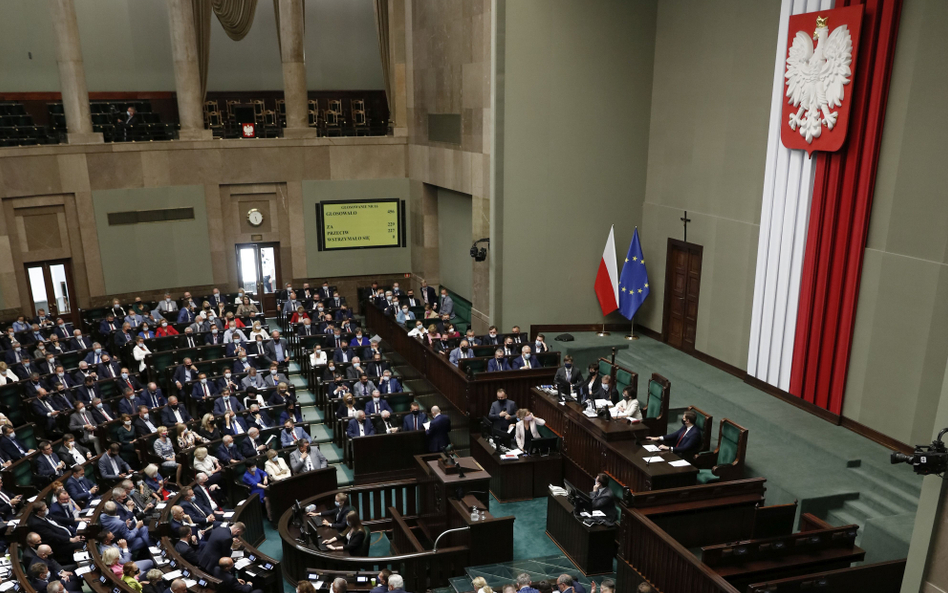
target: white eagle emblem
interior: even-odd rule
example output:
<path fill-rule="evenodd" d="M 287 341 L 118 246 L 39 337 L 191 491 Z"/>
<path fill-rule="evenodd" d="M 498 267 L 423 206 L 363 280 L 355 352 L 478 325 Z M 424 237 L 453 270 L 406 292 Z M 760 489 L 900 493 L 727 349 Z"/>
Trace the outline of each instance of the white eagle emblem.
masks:
<path fill-rule="evenodd" d="M 829 33 L 826 18 L 817 17 L 817 30 L 813 33 L 813 39 L 818 41 L 815 49 L 809 35 L 802 31 L 796 33 L 786 61 L 787 67 L 785 75 L 787 82 L 786 96 L 790 104 L 800 109 L 789 117 L 790 129 L 799 131 L 809 145 L 814 138 L 820 137 L 823 125 L 832 130 L 836 123 L 838 114 L 834 109 L 841 106 L 844 95 L 844 85 L 850 84 L 852 56 L 852 37 L 847 25 L 841 25 Z"/>

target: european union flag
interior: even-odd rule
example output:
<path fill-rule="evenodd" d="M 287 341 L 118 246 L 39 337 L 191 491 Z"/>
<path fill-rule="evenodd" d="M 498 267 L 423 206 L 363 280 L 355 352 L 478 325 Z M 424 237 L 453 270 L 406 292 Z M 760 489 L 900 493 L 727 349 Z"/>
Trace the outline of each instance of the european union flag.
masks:
<path fill-rule="evenodd" d="M 631 320 L 650 292 L 646 266 L 636 226 L 619 279 L 619 311 L 625 317 Z"/>

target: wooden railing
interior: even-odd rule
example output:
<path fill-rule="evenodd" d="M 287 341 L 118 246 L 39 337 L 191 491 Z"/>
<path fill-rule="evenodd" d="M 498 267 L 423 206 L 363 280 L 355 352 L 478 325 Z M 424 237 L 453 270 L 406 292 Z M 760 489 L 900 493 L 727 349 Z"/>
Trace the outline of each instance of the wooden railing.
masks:
<path fill-rule="evenodd" d="M 621 521 L 623 528 L 629 530 L 630 545 L 623 551 L 629 556 L 618 555 L 620 562 L 627 562 L 642 577 L 646 579 L 663 593 L 741 593 L 723 578 L 706 566 L 690 552 L 661 529 L 647 517 L 635 509 L 623 509 Z"/>

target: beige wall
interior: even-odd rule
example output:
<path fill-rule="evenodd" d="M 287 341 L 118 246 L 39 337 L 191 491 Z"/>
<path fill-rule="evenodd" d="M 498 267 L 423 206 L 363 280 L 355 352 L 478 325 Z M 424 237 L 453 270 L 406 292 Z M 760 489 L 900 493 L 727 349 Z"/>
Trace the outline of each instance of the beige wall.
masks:
<path fill-rule="evenodd" d="M 416 279 L 425 278 L 433 285 L 441 281 L 438 251 L 439 222 L 437 203 L 437 187 L 472 195 L 471 235 L 480 238 L 491 236 L 490 170 L 491 94 L 491 0 L 458 0 L 454 2 L 439 0 L 400 0 L 393 3 L 404 8 L 407 111 L 411 179 L 428 184 L 412 203 L 411 214 L 416 230 L 412 238 L 414 248 L 412 266 Z M 491 316 L 490 255 L 487 262 L 475 263 L 471 258 L 464 264 L 471 267 L 472 283 L 472 320 L 475 331 L 485 331 Z M 429 114 L 461 114 L 462 140 L 460 146 L 428 141 L 427 118 Z"/>
<path fill-rule="evenodd" d="M 79 306 L 99 305 L 109 293 L 182 288 L 192 283 L 217 284 L 224 290 L 236 290 L 235 244 L 256 241 L 278 241 L 281 247 L 280 265 L 284 281 L 319 276 L 365 274 L 363 262 L 372 259 L 368 251 L 350 265 L 347 257 L 339 254 L 309 262 L 308 245 L 315 232 L 314 214 L 304 215 L 303 183 L 311 181 L 332 182 L 333 195 L 382 194 L 409 199 L 406 138 L 363 137 L 326 139 L 182 142 L 86 146 L 60 146 L 0 149 L 0 199 L 3 205 L 0 227 L 0 290 L 5 315 L 27 302 L 24 262 L 66 257 L 72 260 Z M 104 215 L 117 209 L 156 207 L 195 206 L 195 222 L 148 223 L 123 227 L 108 227 Z M 65 221 L 55 246 L 30 245 L 29 223 L 18 223 L 26 216 L 65 216 Z M 399 259 L 378 266 L 371 274 L 410 272 L 410 248 L 404 248 Z M 245 224 L 248 203 L 267 210 L 266 228 L 252 228 Z M 126 274 L 125 269 L 140 261 L 141 268 Z M 381 187 L 372 187 L 376 180 L 383 180 Z M 166 258 L 150 264 L 149 258 Z M 146 274 L 153 265 L 154 278 Z"/>
<path fill-rule="evenodd" d="M 472 197 L 468 195 L 439 188 L 438 195 L 439 240 L 440 282 L 453 292 L 468 300 L 472 299 L 472 259 L 469 251 L 473 241 L 482 237 L 472 237 Z"/>
<path fill-rule="evenodd" d="M 688 241 L 704 246 L 696 341 L 696 349 L 743 369 L 747 359 L 774 58 L 780 3 L 776 0 L 733 0 L 710 3 L 697 1 L 659 2 L 648 156 L 648 172 L 640 235 L 650 275 L 651 294 L 636 321 L 658 332 L 662 329 L 665 263 L 668 238 L 683 239 L 682 212 L 688 210 Z"/>
<path fill-rule="evenodd" d="M 504 310 L 493 320 L 504 327 L 516 324 L 527 327 L 535 323 L 594 323 L 602 320 L 592 286 L 610 225 L 615 222 L 617 251 L 625 254 L 635 225 L 642 225 L 642 205 L 645 195 L 656 22 L 656 2 L 518 0 L 505 3 L 504 37 L 503 150 L 501 200 L 495 207 L 502 211 L 502 249 L 492 254 L 503 259 L 498 297 Z"/>
<path fill-rule="evenodd" d="M 88 88 L 92 92 L 119 91 L 175 91 L 167 6 L 165 0 L 75 0 Z M 376 90 L 384 88 L 382 77 L 372 0 L 307 0 L 306 5 L 306 64 L 308 88 L 312 90 Z M 60 88 L 52 24 L 48 4 L 45 0 L 4 0 L 0 5 L 0 92 L 58 92 Z M 208 87 L 210 91 L 281 90 L 283 85 L 273 1 L 258 1 L 253 25 L 246 37 L 239 42 L 229 39 L 216 17 L 212 17 L 211 43 Z"/>
<path fill-rule="evenodd" d="M 906 443 L 927 442 L 931 437 L 935 411 L 938 405 L 948 357 L 948 203 L 945 199 L 948 176 L 944 156 L 948 125 L 943 97 L 948 96 L 948 64 L 931 56 L 948 54 L 948 39 L 943 35 L 948 25 L 948 4 L 934 0 L 912 0 L 903 7 L 889 94 L 857 311 L 851 361 L 842 414 Z"/>

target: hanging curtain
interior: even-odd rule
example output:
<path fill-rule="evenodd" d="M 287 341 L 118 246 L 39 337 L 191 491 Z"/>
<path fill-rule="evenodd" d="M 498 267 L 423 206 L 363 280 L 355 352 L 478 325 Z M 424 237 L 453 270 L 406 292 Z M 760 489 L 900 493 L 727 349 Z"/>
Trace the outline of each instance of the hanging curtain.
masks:
<path fill-rule="evenodd" d="M 198 63 L 200 79 L 202 102 L 206 95 L 210 46 L 211 24 L 211 13 L 216 14 L 218 19 L 228 36 L 233 40 L 238 41 L 244 38 L 251 28 L 254 18 L 257 0 L 194 0 L 193 11 Z"/>
<path fill-rule="evenodd" d="M 382 67 L 383 79 L 389 111 L 389 119 L 394 121 L 395 117 L 395 105 L 392 84 L 389 23 L 389 15 L 388 0 L 374 0 L 374 10 L 380 53 Z"/>

